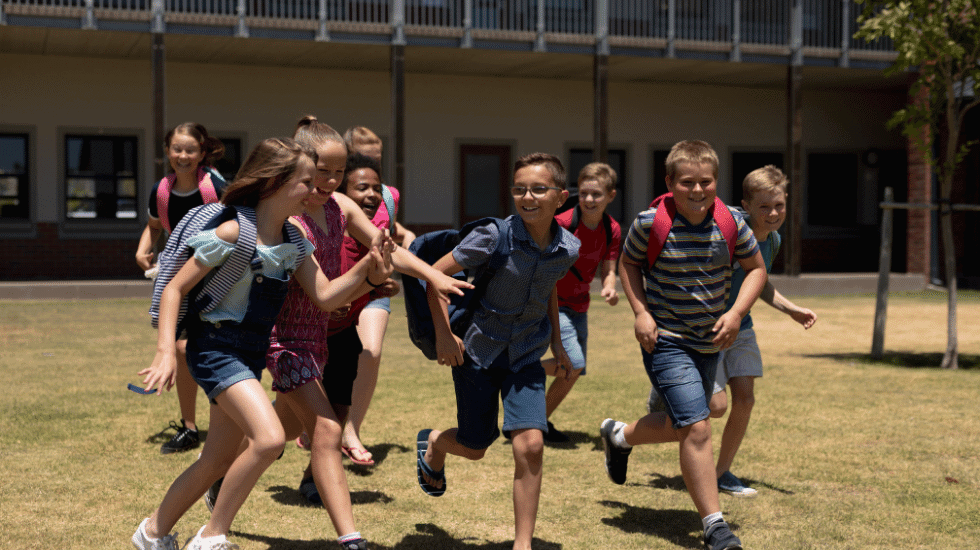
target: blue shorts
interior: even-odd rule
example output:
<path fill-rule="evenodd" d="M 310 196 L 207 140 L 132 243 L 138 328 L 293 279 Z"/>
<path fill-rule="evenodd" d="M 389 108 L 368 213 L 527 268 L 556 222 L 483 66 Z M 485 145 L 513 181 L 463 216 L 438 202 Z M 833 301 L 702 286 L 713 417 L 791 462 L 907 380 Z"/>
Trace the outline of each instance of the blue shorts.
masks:
<path fill-rule="evenodd" d="M 572 364 L 573 370 L 580 370 L 583 377 L 586 373 L 586 362 L 588 331 L 588 319 L 587 312 L 577 312 L 569 308 L 561 307 L 559 311 L 560 328 L 563 346 Z"/>
<path fill-rule="evenodd" d="M 381 297 L 372 300 L 367 303 L 364 307 L 364 309 L 382 309 L 386 311 L 390 314 L 391 312 L 391 297 Z"/>
<path fill-rule="evenodd" d="M 240 329 L 237 323 L 229 321 L 224 321 L 213 324 L 207 323 L 194 324 L 195 330 L 189 331 L 187 347 L 187 361 L 192 377 L 204 391 L 211 403 L 215 403 L 216 396 L 238 382 L 249 379 L 261 380 L 261 374 L 265 366 L 265 357 L 269 342 L 267 336 L 264 340 L 253 332 Z"/>
<path fill-rule="evenodd" d="M 456 395 L 458 430 L 456 440 L 465 447 L 480 450 L 488 448 L 500 434 L 497 426 L 499 406 L 499 401 L 503 401 L 504 419 L 502 429 L 509 431 L 532 428 L 547 431 L 547 423 L 545 397 L 545 372 L 539 360 L 514 373 L 507 364 L 507 349 L 487 369 L 476 368 L 468 357 L 462 366 L 452 367 L 452 372 Z"/>
<path fill-rule="evenodd" d="M 673 428 L 679 429 L 709 418 L 710 412 L 708 404 L 713 391 L 718 360 L 718 353 L 705 354 L 685 348 L 661 338 L 657 341 L 653 354 L 641 349 L 645 368 L 653 385 L 663 398 L 667 412 L 673 422 Z"/>

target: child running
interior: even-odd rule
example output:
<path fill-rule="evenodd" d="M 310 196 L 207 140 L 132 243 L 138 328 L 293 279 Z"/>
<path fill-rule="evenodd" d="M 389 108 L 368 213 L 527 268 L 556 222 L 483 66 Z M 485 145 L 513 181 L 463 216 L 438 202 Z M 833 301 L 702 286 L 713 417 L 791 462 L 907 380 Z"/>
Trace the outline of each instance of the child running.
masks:
<path fill-rule="evenodd" d="M 249 155 L 222 199 L 223 204 L 237 208 L 242 215 L 254 211 L 257 231 L 256 252 L 250 269 L 246 269 L 213 311 L 199 314 L 188 313 L 188 361 L 192 374 L 212 402 L 209 436 L 201 457 L 183 472 L 171 486 L 159 507 L 141 523 L 131 539 L 136 549 L 177 549 L 177 533 L 169 533 L 179 519 L 222 475 L 226 479 L 210 519 L 186 545 L 187 550 L 233 550 L 239 548 L 225 539 L 235 516 L 263 471 L 281 454 L 285 443 L 284 431 L 259 381 L 272 327 L 286 295 L 288 278 L 293 275 L 322 310 L 333 309 L 390 275 L 390 241 L 383 250 L 372 249 L 370 257 L 344 275 L 330 282 L 311 256 L 313 245 L 304 238 L 299 245 L 286 240 L 288 217 L 301 214 L 313 188 L 316 154 L 288 138 L 265 139 Z M 211 271 L 224 263 L 238 242 L 239 224 L 234 219 L 189 238 L 188 245 L 195 253 L 162 292 L 160 311 L 158 349 L 151 366 L 139 372 L 147 389 L 157 388 L 158 394 L 174 385 L 176 374 L 175 333 L 182 299 Z M 244 436 L 248 444 L 240 455 L 238 447 Z"/>
<path fill-rule="evenodd" d="M 597 272 L 601 269 L 602 297 L 610 306 L 615 306 L 619 299 L 616 287 L 616 264 L 619 257 L 621 234 L 620 225 L 606 213 L 606 209 L 616 196 L 617 173 L 608 164 L 597 162 L 583 166 L 578 176 L 579 204 L 556 217 L 559 224 L 573 233 L 580 240 L 579 258 L 569 271 L 558 283 L 559 314 L 563 346 L 571 361 L 571 370 L 560 371 L 553 357 L 541 362 L 547 374 L 555 377 L 546 395 L 546 413 L 549 419 L 571 390 L 579 377 L 586 375 L 586 355 L 588 335 L 588 310 L 590 302 L 590 285 Z M 555 428 L 550 419 L 543 439 L 549 442 L 560 443 L 569 441 L 569 437 Z M 573 219 L 577 222 L 573 229 Z"/>
<path fill-rule="evenodd" d="M 714 466 L 708 403 L 715 376 L 719 351 L 730 346 L 737 336 L 740 324 L 768 280 L 756 240 L 740 214 L 716 210 L 726 207 L 716 200 L 718 157 L 709 144 L 700 140 L 675 143 L 666 160 L 666 184 L 672 196 L 655 208 L 640 213 L 628 233 L 620 263 L 624 292 L 635 315 L 634 328 L 649 379 L 665 399 L 667 412 L 653 412 L 628 425 L 608 418 L 601 425 L 607 474 L 616 485 L 625 483 L 629 455 L 635 445 L 679 441 L 679 459 L 683 479 L 703 524 L 705 545 L 708 550 L 741 549 L 741 541 L 732 533 L 721 512 Z M 738 261 L 746 275 L 734 306 L 725 313 L 725 299 L 730 283 L 733 259 Z M 736 234 L 726 237 L 718 221 L 725 216 Z M 648 258 L 648 249 L 662 243 L 660 253 Z M 670 212 L 673 208 L 677 214 L 671 222 L 657 211 Z M 666 239 L 659 244 L 659 229 L 667 227 Z M 734 247 L 727 239 L 735 239 Z"/>
<path fill-rule="evenodd" d="M 543 473 L 543 432 L 548 429 L 545 409 L 545 372 L 540 359 L 550 346 L 560 368 L 568 369 L 571 365 L 563 347 L 559 323 L 556 284 L 578 258 L 579 241 L 554 220 L 555 211 L 567 198 L 565 171 L 559 159 L 550 154 L 534 153 L 517 159 L 511 190 L 517 215 L 508 216 L 510 254 L 491 280 L 463 340 L 451 332 L 445 298 L 430 290 L 428 296 L 435 324 L 438 363 L 451 367 L 456 394 L 458 427 L 445 430 L 422 429 L 417 436 L 417 480 L 424 493 L 438 497 L 448 489 L 444 468 L 447 453 L 479 461 L 499 434 L 497 424 L 500 399 L 504 410 L 503 429 L 511 432 L 514 461 L 513 496 L 515 523 L 514 550 L 530 550 L 535 526 Z M 456 248 L 433 265 L 448 275 L 489 263 L 501 234 L 495 223 L 472 230 Z"/>
<path fill-rule="evenodd" d="M 136 261 L 140 268 L 152 276 L 153 271 L 153 249 L 164 229 L 169 234 L 190 209 L 205 204 L 217 202 L 227 183 L 218 172 L 209 167 L 223 156 L 224 146 L 220 140 L 209 135 L 204 125 L 192 122 L 185 122 L 172 129 L 165 137 L 165 151 L 173 171 L 154 186 L 150 193 L 148 222 L 141 236 L 136 254 Z M 159 448 L 162 455 L 189 450 L 199 446 L 200 440 L 196 422 L 196 403 L 198 387 L 186 365 L 186 335 L 179 335 L 176 348 L 178 365 L 176 382 L 180 413 L 180 425 L 170 421 L 170 428 L 176 430 L 176 434 Z"/>
<path fill-rule="evenodd" d="M 370 299 L 363 307 L 357 320 L 357 334 L 364 350 L 360 352 L 357 371 L 358 375 L 354 382 L 352 402 L 349 420 L 345 428 L 342 452 L 356 464 L 369 466 L 374 464 L 373 458 L 360 439 L 361 427 L 374 394 L 378 379 L 384 338 L 391 310 L 391 297 L 398 293 L 400 285 L 393 279 L 388 279 L 383 286 L 372 291 Z M 373 211 L 368 217 L 377 227 L 390 229 L 392 240 L 407 250 L 416 235 L 396 220 L 396 212 L 390 212 L 387 205 L 392 204 L 396 211 L 400 200 L 399 191 L 393 187 L 382 184 L 381 193 L 373 207 L 369 204 L 364 212 Z M 374 160 L 376 165 L 375 169 L 380 182 L 382 155 L 382 141 L 374 132 L 364 126 L 355 126 L 344 132 L 344 139 L 350 154 L 359 153 Z M 358 249 L 355 242 L 353 250 Z"/>

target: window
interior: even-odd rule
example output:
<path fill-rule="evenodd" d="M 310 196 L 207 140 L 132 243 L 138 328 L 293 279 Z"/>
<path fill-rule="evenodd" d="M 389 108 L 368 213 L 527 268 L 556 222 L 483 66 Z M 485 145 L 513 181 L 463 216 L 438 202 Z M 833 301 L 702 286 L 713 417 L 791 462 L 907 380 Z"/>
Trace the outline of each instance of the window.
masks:
<path fill-rule="evenodd" d="M 29 202 L 29 136 L 25 133 L 0 133 L 0 219 L 6 220 L 15 219 L 27 219 L 30 213 Z"/>
<path fill-rule="evenodd" d="M 728 204 L 732 206 L 741 206 L 741 202 L 743 198 L 743 182 L 746 176 L 754 170 L 769 165 L 773 165 L 782 170 L 783 168 L 783 153 L 777 152 L 735 152 L 732 154 L 731 173 L 731 195 Z"/>
<path fill-rule="evenodd" d="M 607 164 L 616 171 L 617 179 L 617 195 L 607 208 L 607 213 L 614 219 L 622 223 L 625 219 L 625 183 L 627 179 L 627 157 L 625 149 L 607 149 Z M 577 185 L 578 175 L 582 168 L 593 161 L 592 148 L 571 148 L 569 152 L 569 159 L 567 169 L 567 182 L 570 198 L 561 209 L 566 210 L 573 207 L 578 203 L 578 192 Z"/>
<path fill-rule="evenodd" d="M 138 139 L 134 136 L 70 135 L 65 135 L 65 211 L 67 219 L 133 219 L 137 218 Z"/>
<path fill-rule="evenodd" d="M 653 150 L 652 167 L 653 180 L 652 185 L 654 198 L 658 197 L 663 194 L 667 193 L 668 189 L 666 183 L 666 160 L 669 154 L 669 149 Z"/>
<path fill-rule="evenodd" d="M 234 179 L 241 165 L 242 159 L 242 138 L 220 137 L 220 139 L 225 146 L 225 150 L 222 158 L 214 162 L 214 167 L 225 179 L 229 183 Z"/>
<path fill-rule="evenodd" d="M 807 221 L 809 226 L 822 226 L 842 228 L 853 228 L 858 226 L 859 178 L 859 159 L 857 153 L 831 153 L 810 153 L 807 158 L 807 193 L 806 201 Z"/>
<path fill-rule="evenodd" d="M 460 221 L 463 224 L 485 217 L 504 217 L 509 210 L 510 199 L 508 190 L 511 180 L 511 147 L 506 145 L 460 145 L 461 210 Z"/>

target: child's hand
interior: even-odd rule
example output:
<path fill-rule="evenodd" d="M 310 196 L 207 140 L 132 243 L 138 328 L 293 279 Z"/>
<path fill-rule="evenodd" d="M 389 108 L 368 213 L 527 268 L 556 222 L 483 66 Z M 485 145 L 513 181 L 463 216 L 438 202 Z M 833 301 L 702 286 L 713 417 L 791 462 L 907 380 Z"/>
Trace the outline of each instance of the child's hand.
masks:
<path fill-rule="evenodd" d="M 436 342 L 437 360 L 440 365 L 454 366 L 459 366 L 463 364 L 465 348 L 463 340 L 454 334 L 450 334 L 453 338 L 437 337 Z"/>
<path fill-rule="evenodd" d="M 806 329 L 810 328 L 817 322 L 817 315 L 812 311 L 806 308 L 799 308 L 799 310 L 790 312 L 789 314 L 794 320 L 802 325 Z"/>
<path fill-rule="evenodd" d="M 730 311 L 720 317 L 710 332 L 715 334 L 712 343 L 719 346 L 722 349 L 727 349 L 735 340 L 738 334 L 742 319 L 737 313 Z"/>
<path fill-rule="evenodd" d="M 475 287 L 471 284 L 464 280 L 457 279 L 441 272 L 436 271 L 431 280 L 426 282 L 441 294 L 439 296 L 448 298 L 453 294 L 462 296 L 464 294 L 463 289 L 471 289 Z"/>
<path fill-rule="evenodd" d="M 617 291 L 613 288 L 602 288 L 601 295 L 610 306 L 614 306 L 618 303 L 619 299 Z"/>
<path fill-rule="evenodd" d="M 382 250 L 376 247 L 372 247 L 369 254 L 373 261 L 370 263 L 367 275 L 367 279 L 373 284 L 374 281 L 384 281 L 389 278 L 393 271 L 393 267 L 391 261 L 391 244 L 389 240 Z"/>
<path fill-rule="evenodd" d="M 145 253 L 136 253 L 136 260 L 139 267 L 144 271 L 148 271 L 152 267 L 154 254 L 152 251 Z"/>
<path fill-rule="evenodd" d="M 650 354 L 654 351 L 658 337 L 658 328 L 651 314 L 647 312 L 636 317 L 634 325 L 635 335 L 642 348 Z"/>
<path fill-rule="evenodd" d="M 155 356 L 153 361 L 149 367 L 138 372 L 138 375 L 144 377 L 143 381 L 144 387 L 148 390 L 152 390 L 155 386 L 159 385 L 156 393 L 160 396 L 165 388 L 168 392 L 175 385 L 176 381 L 176 356 L 174 352 L 168 353 L 158 351 Z"/>
<path fill-rule="evenodd" d="M 573 370 L 572 363 L 563 346 L 564 345 L 552 346 L 552 352 L 556 362 L 556 368 L 561 369 L 564 373 L 565 380 L 569 380 L 571 378 Z"/>

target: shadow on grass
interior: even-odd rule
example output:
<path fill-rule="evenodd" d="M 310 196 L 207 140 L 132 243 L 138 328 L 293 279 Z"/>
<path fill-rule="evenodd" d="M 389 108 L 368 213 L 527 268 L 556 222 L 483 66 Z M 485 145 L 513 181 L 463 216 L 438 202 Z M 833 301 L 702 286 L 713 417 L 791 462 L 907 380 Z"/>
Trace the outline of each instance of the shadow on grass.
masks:
<path fill-rule="evenodd" d="M 647 474 L 650 479 L 646 486 L 658 489 L 666 489 L 686 492 L 687 488 L 682 476 L 678 475 L 670 477 L 655 472 Z M 746 485 L 757 489 L 762 488 L 787 495 L 795 495 L 793 491 L 779 487 L 767 482 L 744 477 L 739 477 Z"/>
<path fill-rule="evenodd" d="M 695 510 L 656 510 L 638 507 L 615 501 L 600 501 L 601 505 L 620 512 L 617 517 L 608 517 L 600 519 L 602 523 L 621 530 L 626 533 L 638 533 L 658 537 L 684 548 L 703 548 L 704 543 L 699 533 L 693 536 L 691 532 L 700 533 L 701 518 Z M 729 523 L 733 531 L 738 530 L 738 525 Z"/>
<path fill-rule="evenodd" d="M 407 535 L 393 546 L 387 546 L 369 542 L 370 547 L 374 550 L 509 550 L 513 547 L 513 541 L 500 542 L 477 542 L 473 540 L 453 538 L 449 533 L 432 524 L 416 524 L 416 533 Z M 337 547 L 334 541 L 317 540 L 313 541 L 298 541 L 241 532 L 231 531 L 231 537 L 244 539 L 266 544 L 270 550 L 308 550 Z M 536 550 L 561 550 L 563 545 L 534 538 L 532 542 L 533 546 Z"/>
<path fill-rule="evenodd" d="M 374 469 L 381 465 L 388 457 L 393 450 L 402 453 L 409 453 L 412 449 L 400 444 L 383 443 L 366 447 L 371 454 L 375 464 L 371 466 L 353 464 L 349 459 L 344 459 L 345 467 L 349 472 L 355 475 L 366 477 L 373 475 Z"/>
<path fill-rule="evenodd" d="M 296 487 L 290 487 L 281 485 L 268 487 L 267 492 L 271 493 L 271 498 L 281 504 L 289 506 L 319 507 L 308 502 L 304 496 L 298 491 L 298 481 Z M 356 491 L 350 493 L 351 503 L 355 505 L 364 504 L 381 503 L 386 504 L 394 501 L 392 498 L 384 493 L 376 491 Z"/>
<path fill-rule="evenodd" d="M 177 432 L 175 428 L 168 426 L 159 432 L 149 436 L 145 439 L 145 443 L 152 444 L 159 444 L 161 445 L 166 442 L 170 441 Z M 207 439 L 208 430 L 204 429 L 199 429 L 199 439 L 202 444 Z"/>
<path fill-rule="evenodd" d="M 869 353 L 839 353 L 817 354 L 804 354 L 805 357 L 830 359 L 841 362 L 858 362 L 866 364 L 882 364 L 905 368 L 932 368 L 939 369 L 942 362 L 943 353 L 889 352 L 885 351 L 881 360 L 874 360 Z M 959 368 L 965 370 L 980 370 L 980 355 L 974 354 L 959 354 Z"/>
<path fill-rule="evenodd" d="M 544 441 L 547 447 L 558 449 L 577 449 L 581 446 L 591 445 L 592 450 L 603 451 L 601 438 L 597 435 L 579 431 L 568 430 L 563 432 L 570 440 L 566 442 L 552 442 Z M 504 445 L 512 445 L 511 440 L 501 436 L 501 443 Z"/>

